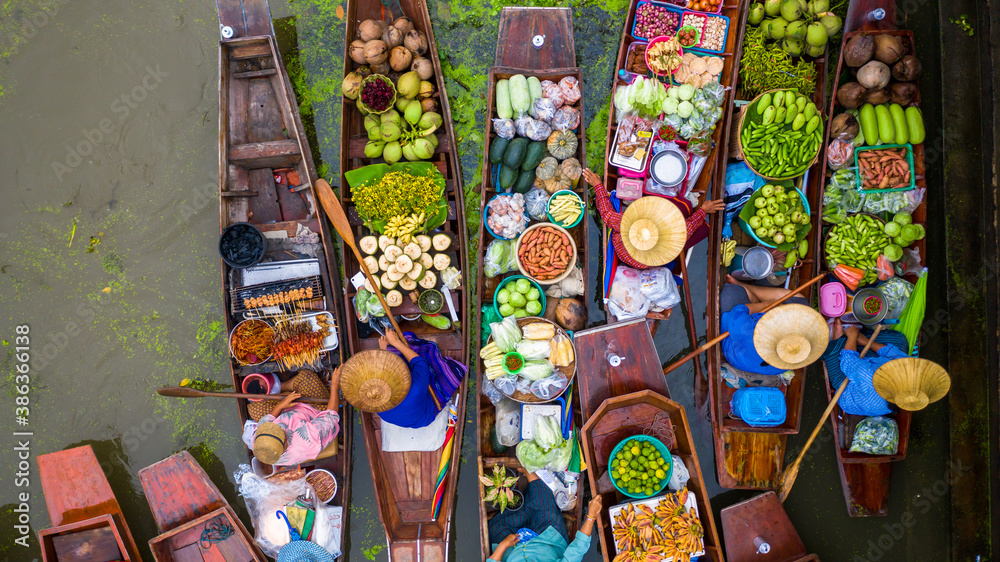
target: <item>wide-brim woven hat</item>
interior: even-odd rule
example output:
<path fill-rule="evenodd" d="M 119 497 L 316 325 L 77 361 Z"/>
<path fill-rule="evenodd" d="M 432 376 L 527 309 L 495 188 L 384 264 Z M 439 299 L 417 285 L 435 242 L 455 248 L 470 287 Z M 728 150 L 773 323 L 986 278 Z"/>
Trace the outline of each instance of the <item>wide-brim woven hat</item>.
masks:
<path fill-rule="evenodd" d="M 409 391 L 411 380 L 408 366 L 402 358 L 389 351 L 375 349 L 363 351 L 350 357 L 343 367 L 341 374 L 341 389 L 348 402 L 353 406 L 364 412 L 379 413 L 393 408 L 401 403 Z"/>
<path fill-rule="evenodd" d="M 763 360 L 776 368 L 792 370 L 808 366 L 814 362 L 825 352 L 829 339 L 829 332 L 825 320 L 819 312 L 808 306 L 800 304 L 786 304 L 777 307 L 766 313 L 758 322 L 754 330 L 753 339 L 754 348 Z"/>
<path fill-rule="evenodd" d="M 877 393 L 886 400 L 895 404 L 905 410 L 912 411 L 921 410 L 931 403 L 943 398 L 950 389 L 951 377 L 943 367 L 929 360 L 918 358 L 899 358 L 886 363 L 877 369 L 873 378 L 873 385 Z"/>
<path fill-rule="evenodd" d="M 640 263 L 649 266 L 660 266 L 669 263 L 679 255 L 687 241 L 687 229 L 684 216 L 675 204 L 664 198 L 656 196 L 647 196 L 639 199 L 628 206 L 622 217 L 620 229 L 623 243 L 630 256 Z"/>
<path fill-rule="evenodd" d="M 277 558 L 277 562 L 333 562 L 334 558 L 328 551 L 316 543 L 305 540 L 299 540 L 287 543 L 279 552 Z"/>
<path fill-rule="evenodd" d="M 261 462 L 270 465 L 275 464 L 284 452 L 287 444 L 285 431 L 278 424 L 271 422 L 266 422 L 258 425 L 254 438 L 253 453 L 256 459 Z"/>

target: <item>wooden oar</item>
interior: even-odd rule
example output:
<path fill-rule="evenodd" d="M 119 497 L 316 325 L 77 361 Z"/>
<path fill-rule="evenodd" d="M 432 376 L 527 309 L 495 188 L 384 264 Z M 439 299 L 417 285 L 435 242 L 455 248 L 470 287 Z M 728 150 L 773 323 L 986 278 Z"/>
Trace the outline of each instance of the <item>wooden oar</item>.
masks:
<path fill-rule="evenodd" d="M 222 398 L 235 398 L 279 400 L 284 398 L 289 394 L 274 394 L 270 395 L 228 392 L 213 392 L 203 391 L 188 387 L 167 387 L 156 390 L 162 396 L 186 398 L 215 397 Z M 330 401 L 327 399 L 301 396 L 297 401 L 306 403 L 326 405 Z"/>
<path fill-rule="evenodd" d="M 333 226 L 353 252 L 359 265 L 365 263 L 358 249 L 354 234 L 342 206 L 327 181 L 320 179 L 314 184 L 322 206 Z M 388 318 L 397 334 L 402 341 L 406 341 L 404 334 L 391 312 L 390 308 L 380 291 L 376 290 L 374 292 L 384 309 Z M 373 288 L 378 286 L 376 281 L 366 267 L 359 267 Z"/>
<path fill-rule="evenodd" d="M 779 489 L 779 501 L 784 502 L 796 480 L 801 463 L 806 453 L 809 449 L 845 390 L 849 382 L 849 378 L 845 374 L 844 379 L 826 408 L 817 425 L 812 432 L 793 464 L 784 471 Z M 884 324 L 878 324 L 859 356 L 863 358 L 871 347 L 882 328 Z"/>
<path fill-rule="evenodd" d="M 695 357 L 711 348 L 729 336 L 729 332 L 727 331 L 701 346 L 674 363 L 663 369 L 663 374 L 666 375 Z M 826 276 L 826 274 L 821 274 L 808 281 L 765 307 L 761 312 L 766 312 L 783 303 L 793 296 L 817 282 Z"/>

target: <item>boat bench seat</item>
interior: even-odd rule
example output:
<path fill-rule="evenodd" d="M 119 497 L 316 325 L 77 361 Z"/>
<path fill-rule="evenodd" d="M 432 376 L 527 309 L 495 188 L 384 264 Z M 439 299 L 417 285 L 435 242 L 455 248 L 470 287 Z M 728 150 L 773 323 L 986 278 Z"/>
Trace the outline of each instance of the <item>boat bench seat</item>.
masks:
<path fill-rule="evenodd" d="M 229 148 L 229 162 L 249 169 L 290 167 L 302 160 L 298 142 L 294 139 L 283 139 L 274 141 L 260 142 L 234 145 Z"/>

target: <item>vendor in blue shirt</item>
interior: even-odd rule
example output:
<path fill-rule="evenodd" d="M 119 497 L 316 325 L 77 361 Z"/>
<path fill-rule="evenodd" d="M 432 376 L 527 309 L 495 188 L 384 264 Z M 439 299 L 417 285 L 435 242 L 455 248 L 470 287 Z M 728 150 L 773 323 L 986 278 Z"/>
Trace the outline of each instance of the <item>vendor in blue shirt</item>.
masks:
<path fill-rule="evenodd" d="M 892 412 L 892 408 L 886 400 L 876 392 L 873 383 L 874 374 L 881 366 L 893 360 L 909 356 L 900 348 L 908 348 L 906 336 L 899 332 L 892 330 L 881 331 L 875 341 L 871 343 L 869 351 L 865 357 L 860 357 L 859 348 L 868 345 L 869 339 L 855 326 L 843 327 L 839 317 L 834 323 L 830 346 L 823 358 L 827 364 L 830 382 L 833 388 L 839 388 L 845 375 L 850 381 L 838 401 L 838 405 L 845 413 L 863 416 L 875 416 L 886 415 Z"/>
<path fill-rule="evenodd" d="M 488 523 L 489 537 L 494 550 L 486 562 L 581 562 L 590 547 L 593 527 L 602 507 L 602 498 L 598 494 L 589 503 L 585 520 L 577 532 L 572 542 L 569 542 L 568 531 L 561 511 L 557 505 L 552 491 L 533 473 L 527 473 L 529 483 L 524 495 L 524 506 L 518 511 L 507 510 L 494 516 Z"/>
<path fill-rule="evenodd" d="M 741 370 L 762 375 L 779 375 L 788 370 L 773 366 L 764 361 L 755 348 L 753 338 L 756 325 L 764 315 L 761 311 L 770 304 L 789 293 L 789 289 L 778 287 L 768 287 L 742 283 L 728 274 L 720 295 L 721 327 L 723 332 L 729 331 L 730 335 L 722 341 L 722 351 L 726 361 L 734 367 Z M 785 303 L 808 305 L 808 300 L 799 296 L 793 296 Z"/>
<path fill-rule="evenodd" d="M 386 350 L 390 345 L 400 352 L 409 365 L 411 381 L 408 393 L 401 403 L 389 410 L 377 413 L 382 420 L 397 426 L 408 428 L 419 428 L 428 426 L 433 422 L 441 409 L 435 401 L 430 388 L 432 377 L 431 367 L 428 361 L 412 350 L 406 341 L 401 339 L 395 331 L 390 331 L 379 339 L 379 345 L 382 350 Z"/>

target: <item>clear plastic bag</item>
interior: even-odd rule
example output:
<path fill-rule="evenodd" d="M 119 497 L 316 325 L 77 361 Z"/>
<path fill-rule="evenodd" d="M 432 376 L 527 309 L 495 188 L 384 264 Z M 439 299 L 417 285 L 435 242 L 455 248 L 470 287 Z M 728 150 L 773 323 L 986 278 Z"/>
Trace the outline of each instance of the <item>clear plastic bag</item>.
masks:
<path fill-rule="evenodd" d="M 505 399 L 503 394 L 496 388 L 492 381 L 485 377 L 481 385 L 481 393 L 488 398 L 492 404 L 496 405 L 501 401 Z"/>
<path fill-rule="evenodd" d="M 516 386 L 515 391 L 525 394 L 529 394 L 531 390 L 531 385 L 533 381 L 525 378 L 517 377 Z"/>
<path fill-rule="evenodd" d="M 552 130 L 549 124 L 543 121 L 537 120 L 532 120 L 527 126 L 526 133 L 527 131 L 527 137 L 535 141 L 544 141 L 548 138 L 552 131 Z"/>
<path fill-rule="evenodd" d="M 640 292 L 655 306 L 662 310 L 671 308 L 680 302 L 680 296 L 678 288 L 672 273 L 666 267 L 658 267 L 645 270 L 639 272 Z"/>
<path fill-rule="evenodd" d="M 922 264 L 918 247 L 904 249 L 904 258 L 896 263 L 897 275 L 903 276 L 909 274 L 918 275 L 927 270 Z"/>
<path fill-rule="evenodd" d="M 542 97 L 534 100 L 531 110 L 531 115 L 534 119 L 548 122 L 552 120 L 556 113 L 556 109 L 550 99 Z"/>
<path fill-rule="evenodd" d="M 641 292 L 638 270 L 623 266 L 619 266 L 615 274 L 607 300 L 608 308 L 619 321 L 636 318 L 644 317 L 648 311 L 650 302 Z"/>
<path fill-rule="evenodd" d="M 493 384 L 500 392 L 506 396 L 513 395 L 517 389 L 518 382 L 519 378 L 515 375 L 505 375 L 492 380 Z"/>
<path fill-rule="evenodd" d="M 544 97 L 550 100 L 556 110 L 565 104 L 565 99 L 562 91 L 558 84 L 547 81 L 541 82 Z"/>
<path fill-rule="evenodd" d="M 521 404 L 505 398 L 494 404 L 496 407 L 496 415 L 495 428 L 498 442 L 505 447 L 509 447 L 517 445 L 521 440 Z"/>
<path fill-rule="evenodd" d="M 528 126 L 535 120 L 528 115 L 523 115 L 514 120 L 515 129 L 517 136 L 527 137 Z"/>
<path fill-rule="evenodd" d="M 827 149 L 827 161 L 832 170 L 838 170 L 850 166 L 853 162 L 853 152 L 854 145 L 849 141 L 841 139 L 836 139 L 831 141 Z"/>
<path fill-rule="evenodd" d="M 864 208 L 865 196 L 856 191 L 856 168 L 846 168 L 834 172 L 828 185 L 824 191 L 823 198 L 823 220 L 829 223 L 836 224 L 842 223 L 848 214 L 859 212 Z"/>
<path fill-rule="evenodd" d="M 566 76 L 559 81 L 559 86 L 563 99 L 566 104 L 575 104 L 582 96 L 578 79 L 572 76 Z"/>
<path fill-rule="evenodd" d="M 565 106 L 556 111 L 551 122 L 552 127 L 556 130 L 572 130 L 577 128 L 580 123 L 580 113 L 576 108 Z"/>
<path fill-rule="evenodd" d="M 713 81 L 697 90 L 694 97 L 695 100 L 704 99 L 709 100 L 715 106 L 721 106 L 725 99 L 727 87 L 723 86 L 717 81 Z"/>
<path fill-rule="evenodd" d="M 543 221 L 547 219 L 547 206 L 550 194 L 542 189 L 532 187 L 525 195 L 525 200 L 526 208 L 531 219 Z"/>
<path fill-rule="evenodd" d="M 557 506 L 563 511 L 571 511 L 576 507 L 578 484 L 580 475 L 572 472 L 564 471 L 559 471 L 555 472 L 543 469 L 536 472 L 536 476 L 545 483 L 548 488 L 552 491 Z"/>
<path fill-rule="evenodd" d="M 900 277 L 893 277 L 881 283 L 878 287 L 879 291 L 882 292 L 885 298 L 888 311 L 885 319 L 898 319 L 902 313 L 909 298 L 912 293 L 914 286 L 913 284 Z"/>
<path fill-rule="evenodd" d="M 561 372 L 558 372 L 548 377 L 532 382 L 530 392 L 540 399 L 547 401 L 555 399 L 568 385 L 568 379 Z"/>
<path fill-rule="evenodd" d="M 508 140 L 514 138 L 516 134 L 516 128 L 514 122 L 509 119 L 493 119 L 493 127 L 497 134 L 499 136 Z"/>
<path fill-rule="evenodd" d="M 877 416 L 864 418 L 857 426 L 851 444 L 850 451 L 878 455 L 891 455 L 896 453 L 898 445 L 899 434 L 898 425 L 894 419 Z"/>
<path fill-rule="evenodd" d="M 484 259 L 483 271 L 486 276 L 492 278 L 513 271 L 517 269 L 517 257 L 514 250 L 516 244 L 516 240 L 495 240 L 489 243 Z"/>
<path fill-rule="evenodd" d="M 690 474 L 688 469 L 681 458 L 676 455 L 672 455 L 673 469 L 670 480 L 668 482 L 667 486 L 669 490 L 674 491 L 681 490 L 686 485 L 690 478 Z"/>

